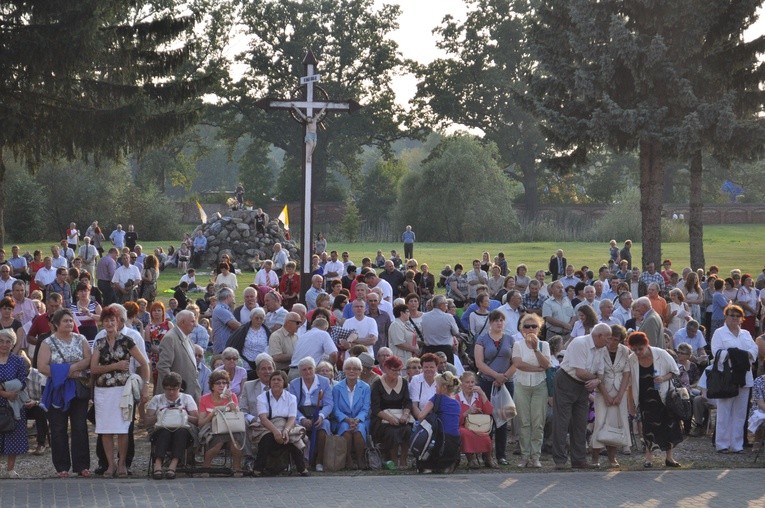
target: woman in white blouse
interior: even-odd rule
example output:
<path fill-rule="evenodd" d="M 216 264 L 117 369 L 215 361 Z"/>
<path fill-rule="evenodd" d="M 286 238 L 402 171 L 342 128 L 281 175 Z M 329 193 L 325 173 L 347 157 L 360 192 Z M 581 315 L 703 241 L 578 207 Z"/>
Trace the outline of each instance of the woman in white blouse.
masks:
<path fill-rule="evenodd" d="M 519 438 L 522 460 L 518 467 L 542 468 L 540 460 L 548 396 L 545 371 L 550 365 L 550 352 L 549 345 L 538 338 L 543 321 L 537 314 L 526 314 L 519 321 L 520 332 L 516 337 L 512 352 L 513 366 L 517 368 L 514 379 L 514 386 L 517 415 L 520 420 Z"/>

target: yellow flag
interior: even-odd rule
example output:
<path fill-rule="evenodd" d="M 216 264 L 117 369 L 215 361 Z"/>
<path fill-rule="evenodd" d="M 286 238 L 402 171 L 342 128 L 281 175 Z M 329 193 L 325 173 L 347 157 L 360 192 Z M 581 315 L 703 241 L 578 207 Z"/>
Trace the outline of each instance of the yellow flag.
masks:
<path fill-rule="evenodd" d="M 286 234 L 287 239 L 290 239 L 289 226 L 289 218 L 288 207 L 286 204 L 277 219 L 283 223 Z"/>
<path fill-rule="evenodd" d="M 207 222 L 207 215 L 199 201 L 197 200 L 196 202 L 199 212 L 201 223 L 204 224 Z"/>

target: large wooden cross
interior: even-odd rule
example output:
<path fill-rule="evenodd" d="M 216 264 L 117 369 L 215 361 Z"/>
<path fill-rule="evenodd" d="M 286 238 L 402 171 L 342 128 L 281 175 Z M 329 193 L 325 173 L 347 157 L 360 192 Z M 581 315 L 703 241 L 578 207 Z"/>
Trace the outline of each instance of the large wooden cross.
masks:
<path fill-rule="evenodd" d="M 311 286 L 311 266 L 313 227 L 313 207 L 312 156 L 318 140 L 318 129 L 326 115 L 331 112 L 343 112 L 353 113 L 362 107 L 354 100 L 338 101 L 330 100 L 326 92 L 318 85 L 320 78 L 316 68 L 318 61 L 310 48 L 303 59 L 305 75 L 300 78 L 301 97 L 294 99 L 262 98 L 256 104 L 266 110 L 280 109 L 290 111 L 294 119 L 304 126 L 304 151 L 303 174 L 304 193 L 301 205 L 303 219 L 301 244 L 302 260 L 300 269 L 301 277 L 301 300 L 304 300 L 305 291 Z M 318 90 L 323 97 L 319 99 L 315 98 Z"/>

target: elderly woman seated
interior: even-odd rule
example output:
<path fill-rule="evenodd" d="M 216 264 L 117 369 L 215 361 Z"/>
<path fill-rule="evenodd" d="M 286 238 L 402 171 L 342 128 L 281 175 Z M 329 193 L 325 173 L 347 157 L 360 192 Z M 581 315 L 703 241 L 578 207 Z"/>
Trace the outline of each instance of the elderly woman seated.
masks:
<path fill-rule="evenodd" d="M 301 476 L 309 476 L 303 454 L 304 443 L 302 443 L 302 436 L 296 436 L 297 398 L 286 390 L 287 380 L 286 374 L 281 371 L 276 371 L 270 376 L 269 388 L 258 397 L 258 416 L 263 427 L 268 431 L 259 441 L 256 461 L 253 476 L 262 476 L 266 469 L 269 458 L 273 455 L 283 451 L 288 452 Z"/>
<path fill-rule="evenodd" d="M 242 387 L 247 380 L 247 370 L 238 365 L 240 357 L 239 353 L 234 347 L 226 347 L 222 353 L 223 365 L 213 370 L 223 370 L 227 372 L 230 380 L 230 388 L 232 393 L 238 396 L 241 394 Z"/>
<path fill-rule="evenodd" d="M 155 425 L 155 429 L 151 436 L 151 441 L 154 446 L 154 461 L 152 478 L 157 479 L 175 479 L 177 464 L 187 448 L 194 442 L 188 426 L 176 426 L 184 418 L 166 418 L 167 411 L 178 411 L 184 415 L 187 420 L 187 424 L 194 425 L 198 424 L 198 412 L 197 405 L 191 396 L 180 391 L 182 379 L 178 373 L 171 372 L 162 379 L 163 393 L 155 396 L 151 399 L 146 408 L 146 421 L 148 425 Z M 162 466 L 166 458 L 170 459 L 167 469 L 163 472 Z"/>
<path fill-rule="evenodd" d="M 401 467 L 407 467 L 408 446 L 412 422 L 411 417 L 412 405 L 409 395 L 408 383 L 400 374 L 403 364 L 397 356 L 390 356 L 383 362 L 383 376 L 372 385 L 371 404 L 372 430 L 375 441 L 380 443 L 389 460 Z"/>
<path fill-rule="evenodd" d="M 315 373 L 316 367 L 315 360 L 311 357 L 305 357 L 298 362 L 298 368 L 300 376 L 289 383 L 289 392 L 297 398 L 297 414 L 296 421 L 306 429 L 311 444 L 309 454 L 311 462 L 315 464 L 315 470 L 321 473 L 324 469 L 322 464 L 326 437 L 330 432 L 330 418 L 334 405 L 331 386 L 328 379 Z"/>
<path fill-rule="evenodd" d="M 365 457 L 364 452 L 368 426 L 371 401 L 371 394 L 369 385 L 360 379 L 362 368 L 361 361 L 355 357 L 349 357 L 344 362 L 343 367 L 344 379 L 336 384 L 333 390 L 334 407 L 333 412 L 333 418 L 337 424 L 336 435 L 342 436 L 346 441 L 348 451 L 346 461 L 346 468 L 350 469 L 357 468 L 364 465 Z M 355 465 L 353 461 L 354 455 L 356 460 Z"/>

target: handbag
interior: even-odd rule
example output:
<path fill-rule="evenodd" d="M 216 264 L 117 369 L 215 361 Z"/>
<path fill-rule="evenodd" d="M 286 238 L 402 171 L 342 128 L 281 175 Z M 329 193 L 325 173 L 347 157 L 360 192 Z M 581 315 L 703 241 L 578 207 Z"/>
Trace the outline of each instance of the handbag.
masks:
<path fill-rule="evenodd" d="M 16 420 L 12 408 L 8 406 L 0 407 L 0 434 L 9 433 L 14 431 L 16 426 Z"/>
<path fill-rule="evenodd" d="M 687 389 L 680 384 L 678 380 L 673 378 L 670 385 L 665 401 L 665 405 L 674 416 L 683 421 L 688 421 L 693 416 L 692 404 Z"/>
<path fill-rule="evenodd" d="M 367 438 L 367 445 L 365 451 L 365 456 L 369 469 L 374 470 L 378 470 L 382 469 L 383 464 L 381 451 L 379 445 L 375 445 L 372 440 L 370 435 Z"/>
<path fill-rule="evenodd" d="M 189 428 L 187 412 L 183 408 L 174 406 L 162 409 L 157 413 L 157 421 L 154 427 L 166 429 L 171 431 L 183 428 Z"/>
<path fill-rule="evenodd" d="M 390 416 L 395 417 L 393 418 L 400 419 L 404 414 L 404 410 L 402 409 L 390 408 L 392 409 L 385 409 L 384 412 Z M 414 423 L 413 418 L 410 413 L 409 418 L 407 423 Z M 381 418 L 381 423 L 386 424 L 390 424 L 387 420 Z"/>
<path fill-rule="evenodd" d="M 225 434 L 241 433 L 245 432 L 246 424 L 244 413 L 238 410 L 229 411 L 221 408 L 216 408 L 212 423 L 212 433 L 216 435 Z"/>
<path fill-rule="evenodd" d="M 75 395 L 77 399 L 88 400 L 92 398 L 91 382 L 91 378 L 89 377 L 79 378 L 75 379 Z M 56 339 L 52 337 L 51 342 L 61 357 L 66 358 L 58 345 Z M 71 361 L 70 363 L 64 363 L 67 365 L 71 365 Z"/>
<path fill-rule="evenodd" d="M 712 368 L 706 371 L 707 379 L 707 398 L 712 399 L 722 399 L 736 397 L 739 392 L 739 388 L 734 382 L 731 362 L 730 358 L 726 358 L 726 361 L 722 363 L 723 369 L 721 372 L 718 367 L 722 350 L 720 350 L 716 353 Z"/>
<path fill-rule="evenodd" d="M 332 435 L 327 435 L 326 438 L 322 465 L 323 463 L 324 470 L 330 472 L 342 470 L 345 466 L 347 453 L 347 442 L 342 436 Z"/>
<path fill-rule="evenodd" d="M 619 419 L 619 426 L 614 426 L 609 424 L 607 419 L 598 431 L 597 436 L 597 440 L 604 445 L 618 447 L 624 446 L 624 444 L 627 440 L 627 436 L 624 429 L 621 424 L 621 419 Z M 611 408 L 607 408 L 606 415 L 607 417 L 608 412 Z"/>
<path fill-rule="evenodd" d="M 479 434 L 489 434 L 492 426 L 492 415 L 475 413 L 476 414 L 468 413 L 465 418 L 465 428 Z"/>

